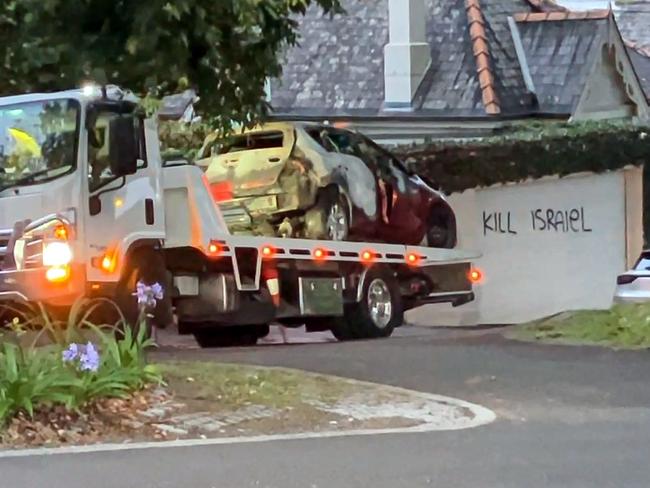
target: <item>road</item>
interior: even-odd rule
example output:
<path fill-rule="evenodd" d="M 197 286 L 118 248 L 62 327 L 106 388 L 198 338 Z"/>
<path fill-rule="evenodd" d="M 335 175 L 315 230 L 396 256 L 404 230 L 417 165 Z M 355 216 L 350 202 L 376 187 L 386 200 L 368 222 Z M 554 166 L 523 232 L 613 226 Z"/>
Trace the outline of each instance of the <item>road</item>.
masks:
<path fill-rule="evenodd" d="M 403 327 L 398 336 L 387 340 L 342 344 L 329 342 L 232 350 L 201 351 L 167 347 L 157 354 L 159 359 L 190 357 L 211 360 L 285 366 L 379 382 L 450 396 L 481 404 L 494 410 L 500 418 L 491 425 L 463 431 L 276 442 L 7 459 L 0 459 L 0 487 L 97 488 L 182 488 L 272 487 L 283 488 L 366 487 L 381 488 L 434 486 L 457 487 L 646 487 L 650 485 L 650 387 L 650 354 L 646 352 L 617 352 L 600 349 L 540 346 L 505 341 L 496 330 L 468 331 Z"/>

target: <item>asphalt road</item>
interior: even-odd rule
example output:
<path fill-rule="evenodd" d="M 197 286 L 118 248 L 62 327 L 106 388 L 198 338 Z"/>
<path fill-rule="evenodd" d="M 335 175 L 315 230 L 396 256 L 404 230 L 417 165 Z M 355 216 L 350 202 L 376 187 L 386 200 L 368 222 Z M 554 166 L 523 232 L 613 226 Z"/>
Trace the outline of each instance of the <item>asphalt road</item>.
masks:
<path fill-rule="evenodd" d="M 257 347 L 245 350 L 198 351 L 189 349 L 167 348 L 157 354 L 160 359 L 189 356 L 213 360 L 287 366 L 396 385 L 446 395 L 481 404 L 495 410 L 500 419 L 490 425 L 464 431 L 390 435 L 151 450 L 6 459 L 0 459 L 0 487 L 133 488 L 319 487 L 365 487 L 382 488 L 431 486 L 458 487 L 650 487 L 650 352 L 618 352 L 587 348 L 543 347 L 505 341 L 494 331 L 458 331 L 403 328 L 398 336 L 388 340 L 345 344 L 331 343 Z"/>

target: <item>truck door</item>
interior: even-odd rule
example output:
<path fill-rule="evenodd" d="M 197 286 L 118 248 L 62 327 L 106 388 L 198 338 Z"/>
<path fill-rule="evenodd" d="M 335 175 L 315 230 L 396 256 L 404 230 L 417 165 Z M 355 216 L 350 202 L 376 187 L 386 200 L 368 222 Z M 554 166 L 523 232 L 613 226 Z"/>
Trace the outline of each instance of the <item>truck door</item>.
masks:
<path fill-rule="evenodd" d="M 154 241 L 164 239 L 164 213 L 162 198 L 160 158 L 156 126 L 152 121 L 147 121 L 135 115 L 134 129 L 138 143 L 139 158 L 136 173 L 123 177 L 118 177 L 112 173 L 109 161 L 110 120 L 121 115 L 113 108 L 107 107 L 98 109 L 93 131 L 86 130 L 87 144 L 82 146 L 87 148 L 87 173 L 88 197 L 85 215 L 85 241 L 87 261 L 87 281 L 117 281 L 122 262 L 129 247 L 138 241 Z"/>

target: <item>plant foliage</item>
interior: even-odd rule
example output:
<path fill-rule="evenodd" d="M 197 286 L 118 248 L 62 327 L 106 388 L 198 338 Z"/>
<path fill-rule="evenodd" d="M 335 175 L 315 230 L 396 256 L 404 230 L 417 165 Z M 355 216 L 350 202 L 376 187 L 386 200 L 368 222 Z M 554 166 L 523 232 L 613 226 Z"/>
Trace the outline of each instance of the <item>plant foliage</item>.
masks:
<path fill-rule="evenodd" d="M 302 14 L 312 5 L 322 8 L 325 13 L 341 12 L 338 0 L 154 0 L 140 2 L 125 0 L 6 0 L 0 4 L 0 59 L 3 63 L 0 84 L 0 95 L 68 89 L 86 81 L 118 84 L 143 95 L 163 96 L 188 87 L 194 87 L 202 98 L 199 107 L 202 113 L 212 116 L 213 126 L 229 128 L 233 121 L 249 123 L 265 113 L 264 88 L 266 78 L 278 76 L 282 69 L 277 55 L 286 47 L 298 41 L 296 16 Z"/>
<path fill-rule="evenodd" d="M 600 173 L 620 169 L 628 165 L 641 166 L 650 162 L 650 128 L 631 124 L 604 122 L 587 122 L 583 123 L 537 123 L 520 126 L 513 130 L 494 137 L 467 141 L 441 141 L 397 148 L 396 152 L 407 161 L 412 169 L 448 193 L 461 192 L 469 189 L 522 181 L 555 175 L 562 176 L 584 172 Z M 644 209 L 650 209 L 650 171 L 644 171 Z M 650 210 L 646 210 L 644 226 L 646 236 L 650 235 Z"/>
<path fill-rule="evenodd" d="M 140 326 L 135 333 L 130 327 L 124 327 L 123 332 L 116 334 L 115 328 L 99 327 L 86 320 L 93 308 L 76 305 L 65 322 L 52 320 L 41 308 L 40 314 L 12 326 L 13 331 L 20 337 L 36 326 L 42 330 L 32 342 L 21 343 L 0 335 L 0 426 L 20 410 L 32 416 L 36 408 L 62 404 L 70 409 L 79 409 L 92 400 L 102 398 L 125 397 L 149 384 L 161 383 L 162 379 L 157 369 L 146 362 L 145 351 L 155 344 L 147 336 L 146 327 Z M 90 338 L 96 342 L 91 347 L 99 352 L 94 369 L 83 368 L 83 363 L 68 354 L 72 346 L 82 348 L 72 341 L 87 342 Z M 37 346 L 40 336 L 47 337 L 49 346 Z"/>

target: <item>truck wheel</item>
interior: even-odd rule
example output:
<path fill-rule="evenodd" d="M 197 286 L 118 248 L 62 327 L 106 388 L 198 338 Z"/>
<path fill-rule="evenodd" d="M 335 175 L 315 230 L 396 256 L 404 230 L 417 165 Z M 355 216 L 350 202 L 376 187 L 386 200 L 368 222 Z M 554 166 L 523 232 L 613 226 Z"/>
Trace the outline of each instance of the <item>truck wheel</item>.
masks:
<path fill-rule="evenodd" d="M 351 306 L 346 310 L 345 319 L 336 327 L 331 330 L 337 338 L 341 336 L 342 340 L 388 337 L 392 334 L 395 328 L 402 324 L 404 312 L 403 303 L 398 282 L 386 271 L 379 269 L 369 269 L 365 278 L 360 302 Z"/>
<path fill-rule="evenodd" d="M 143 325 L 137 323 L 140 313 L 137 298 L 134 294 L 137 283 L 141 281 L 147 285 L 161 284 L 163 288 L 163 299 L 158 301 L 155 308 L 149 312 L 153 317 L 153 322 L 156 326 L 165 327 L 173 324 L 173 311 L 171 298 L 172 292 L 172 285 L 170 276 L 166 269 L 164 258 L 162 254 L 151 249 L 143 248 L 129 257 L 128 267 L 119 283 L 116 293 L 116 301 L 128 325 L 135 329 Z M 149 329 L 151 320 L 147 320 L 144 325 Z"/>
<path fill-rule="evenodd" d="M 220 327 L 215 325 L 205 329 L 198 330 L 193 334 L 200 347 L 205 348 L 227 347 L 250 346 L 257 344 L 257 340 L 269 334 L 269 325 L 263 325 L 238 326 L 226 327 Z"/>
<path fill-rule="evenodd" d="M 345 241 L 349 239 L 350 228 L 349 221 L 349 210 L 347 202 L 345 198 L 336 188 L 331 187 L 320 191 L 315 207 L 306 212 L 305 218 L 306 236 L 311 239 L 322 239 L 334 241 Z"/>

